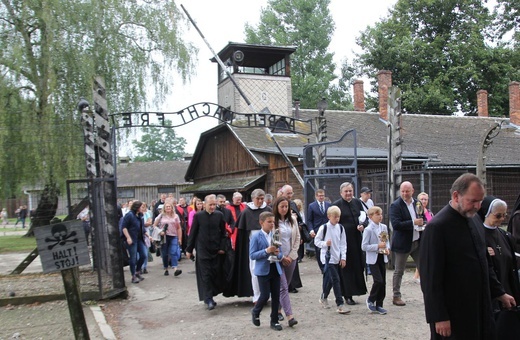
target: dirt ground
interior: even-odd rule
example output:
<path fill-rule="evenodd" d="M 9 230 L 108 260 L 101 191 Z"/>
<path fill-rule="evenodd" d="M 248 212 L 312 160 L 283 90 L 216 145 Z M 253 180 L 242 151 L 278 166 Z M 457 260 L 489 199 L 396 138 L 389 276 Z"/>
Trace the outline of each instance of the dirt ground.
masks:
<path fill-rule="evenodd" d="M 183 258 L 179 267 L 184 272 L 178 277 L 164 276 L 160 259 L 155 257 L 148 267 L 150 274 L 144 275 L 146 279 L 138 284 L 131 284 L 127 266 L 125 272 L 129 299 L 117 299 L 97 302 L 101 307 L 108 324 L 118 339 L 130 340 L 147 338 L 156 339 L 165 337 L 175 339 L 255 339 L 267 337 L 281 339 L 319 339 L 325 337 L 329 339 L 404 339 L 416 340 L 429 338 L 429 328 L 425 321 L 423 301 L 420 285 L 413 280 L 413 269 L 407 270 L 403 279 L 402 289 L 403 299 L 408 303 L 403 308 L 391 305 L 391 285 L 393 270 L 387 270 L 387 296 L 384 307 L 389 311 L 387 315 L 370 314 L 365 303 L 367 295 L 353 298 L 359 303 L 350 307 L 351 315 L 339 315 L 334 308 L 322 309 L 318 301 L 321 290 L 321 275 L 314 258 L 305 258 L 300 265 L 300 273 L 304 287 L 295 294 L 290 294 L 294 314 L 299 323 L 293 328 L 287 327 L 287 320 L 283 321 L 284 331 L 277 332 L 269 328 L 269 307 L 265 308 L 261 316 L 262 326 L 256 327 L 252 324 L 250 311 L 253 306 L 249 298 L 226 298 L 218 295 L 215 299 L 218 304 L 215 310 L 209 312 L 203 303 L 198 301 L 194 263 Z M 10 339 L 17 334 L 19 339 L 74 339 L 66 301 L 48 303 L 0 307 L 0 339 Z M 62 289 L 61 277 L 57 275 L 43 275 L 33 274 L 14 281 L 0 275 L 0 292 L 3 297 L 13 290 L 18 296 L 36 292 Z M 95 321 L 89 313 L 88 306 L 95 302 L 90 302 L 85 304 L 88 328 L 91 332 L 91 339 L 102 339 Z M 4 263 L 9 258 L 2 254 L 0 261 Z M 367 285 L 370 290 L 372 281 L 369 275 Z M 3 268 L 0 272 L 4 275 L 7 270 Z M 331 292 L 330 303 L 333 296 Z"/>
<path fill-rule="evenodd" d="M 429 338 L 429 328 L 425 321 L 423 301 L 420 285 L 413 280 L 413 269 L 408 270 L 403 278 L 402 293 L 407 305 L 403 307 L 398 307 L 391 304 L 391 283 L 393 270 L 387 271 L 387 296 L 384 307 L 388 309 L 388 315 L 370 314 L 365 303 L 367 295 L 353 298 L 359 303 L 354 306 L 348 306 L 351 310 L 351 315 L 339 315 L 335 308 L 322 309 L 318 301 L 321 290 L 321 275 L 314 259 L 306 258 L 300 265 L 300 272 L 304 287 L 294 294 L 290 294 L 294 314 L 299 323 L 294 328 L 288 328 L 286 319 L 282 323 L 284 330 L 277 332 L 269 328 L 269 307 L 265 308 L 261 316 L 261 327 L 256 327 L 252 324 L 250 311 L 253 306 L 249 298 L 226 298 L 218 295 L 215 299 L 218 305 L 214 311 L 208 311 L 203 303 L 198 301 L 194 268 L 194 264 L 190 261 L 182 260 L 180 266 L 184 273 L 178 277 L 164 276 L 159 260 L 149 264 L 149 272 L 145 280 L 138 284 L 129 284 L 130 299 L 124 300 L 115 300 L 104 302 L 105 317 L 119 339 L 141 339 L 145 337 L 153 339 L 166 336 L 177 339 L 255 339 L 267 337 L 281 339 L 317 339 L 325 337 L 331 339 L 405 339 L 416 340 Z M 368 280 L 369 290 L 372 282 L 369 275 Z"/>

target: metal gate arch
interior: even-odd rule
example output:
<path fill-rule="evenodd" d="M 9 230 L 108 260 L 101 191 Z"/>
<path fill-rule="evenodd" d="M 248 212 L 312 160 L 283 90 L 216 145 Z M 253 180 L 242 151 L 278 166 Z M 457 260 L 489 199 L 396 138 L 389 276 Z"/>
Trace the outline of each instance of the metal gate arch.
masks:
<path fill-rule="evenodd" d="M 339 190 L 341 183 L 346 182 L 351 182 L 356 190 L 358 183 L 357 154 L 357 137 L 355 129 L 348 129 L 339 140 L 312 144 L 308 144 L 304 147 L 303 154 L 304 187 L 305 199 L 305 207 L 314 200 L 316 189 L 324 189 L 329 199 L 333 202 L 340 197 Z"/>

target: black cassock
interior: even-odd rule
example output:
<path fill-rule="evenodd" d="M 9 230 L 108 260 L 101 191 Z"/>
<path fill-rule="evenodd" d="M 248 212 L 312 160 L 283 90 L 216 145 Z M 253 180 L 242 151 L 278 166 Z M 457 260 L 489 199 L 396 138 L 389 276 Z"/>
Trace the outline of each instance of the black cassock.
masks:
<path fill-rule="evenodd" d="M 228 241 L 226 234 L 224 216 L 220 211 L 216 211 L 210 214 L 204 210 L 194 214 L 193 222 L 190 231 L 186 252 L 192 253 L 196 248 L 196 269 L 197 285 L 199 296 L 199 300 L 207 303 L 207 300 L 223 292 L 227 285 L 225 268 L 226 258 L 226 254 L 218 254 L 219 250 L 226 250 Z"/>
<path fill-rule="evenodd" d="M 359 200 L 355 198 L 348 202 L 342 198 L 332 203 L 341 209 L 341 214 L 339 223 L 343 225 L 346 233 L 347 248 L 346 267 L 341 269 L 340 274 L 342 293 L 345 298 L 366 294 L 367 290 L 364 275 L 365 262 L 361 248 L 362 238 L 362 233 L 356 228 L 359 224 L 359 219 L 360 212 L 364 210 Z"/>
<path fill-rule="evenodd" d="M 426 317 L 431 329 L 431 339 L 442 339 L 440 335 L 435 332 L 435 322 L 450 320 L 452 333 L 451 339 L 494 339 L 494 323 L 492 314 L 491 297 L 496 297 L 504 293 L 495 281 L 490 287 L 489 265 L 486 256 L 486 249 L 482 227 L 476 219 L 469 219 L 461 215 L 448 204 L 428 224 L 421 238 L 420 263 L 421 288 L 423 292 Z"/>
<path fill-rule="evenodd" d="M 249 266 L 249 242 L 251 231 L 261 229 L 259 221 L 259 217 L 262 212 L 267 211 L 271 212 L 273 210 L 264 203 L 260 208 L 253 209 L 248 205 L 240 214 L 235 224 L 235 231 L 237 235 L 235 247 L 235 256 L 232 271 L 232 276 L 230 279 L 230 286 L 224 293 L 225 296 L 231 296 L 246 297 L 253 296 L 253 291 L 251 281 L 251 276 Z"/>

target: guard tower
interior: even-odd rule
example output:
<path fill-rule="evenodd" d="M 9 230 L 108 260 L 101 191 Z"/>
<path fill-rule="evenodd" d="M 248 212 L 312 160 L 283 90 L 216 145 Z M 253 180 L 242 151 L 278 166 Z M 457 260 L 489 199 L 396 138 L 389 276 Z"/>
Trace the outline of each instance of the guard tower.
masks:
<path fill-rule="evenodd" d="M 232 111 L 242 113 L 254 113 L 242 97 L 229 78 L 227 71 L 233 76 L 237 84 L 258 112 L 292 116 L 292 91 L 290 73 L 290 55 L 297 49 L 293 47 L 285 47 L 236 43 L 231 42 L 217 54 L 227 68 L 227 70 L 218 65 L 218 104 Z M 211 62 L 216 62 L 216 58 L 212 58 Z"/>

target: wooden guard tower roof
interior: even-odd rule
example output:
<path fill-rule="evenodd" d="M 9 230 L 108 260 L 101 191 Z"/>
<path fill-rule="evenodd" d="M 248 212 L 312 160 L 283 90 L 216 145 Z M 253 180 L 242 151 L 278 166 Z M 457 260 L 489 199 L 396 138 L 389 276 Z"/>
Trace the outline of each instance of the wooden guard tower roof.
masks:
<path fill-rule="evenodd" d="M 244 54 L 244 60 L 240 64 L 240 66 L 249 67 L 255 67 L 266 68 L 285 58 L 296 51 L 296 47 L 290 46 L 280 46 L 262 45 L 241 43 L 229 42 L 218 54 L 219 58 L 225 63 L 227 60 L 232 58 L 234 52 L 238 50 L 242 51 Z M 209 59 L 213 62 L 217 62 L 215 57 Z"/>

